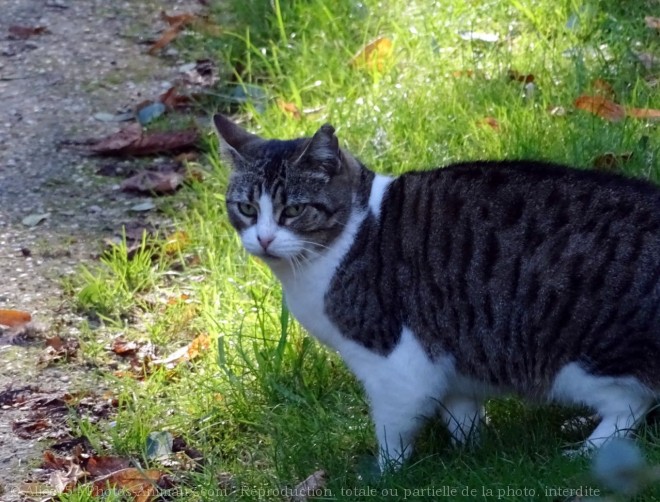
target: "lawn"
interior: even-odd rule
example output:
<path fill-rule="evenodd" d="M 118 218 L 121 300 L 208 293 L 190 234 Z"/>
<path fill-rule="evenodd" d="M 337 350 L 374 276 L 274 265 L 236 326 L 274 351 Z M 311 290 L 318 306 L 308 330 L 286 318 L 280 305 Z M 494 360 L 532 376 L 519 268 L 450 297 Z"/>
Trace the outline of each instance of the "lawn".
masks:
<path fill-rule="evenodd" d="M 226 218 L 223 200 L 228 171 L 215 154 L 214 137 L 208 134 L 208 155 L 199 164 L 212 174 L 185 189 L 162 207 L 172 215 L 178 231 L 173 240 L 146 245 L 130 259 L 119 246 L 98 268 L 82 271 L 73 292 L 80 308 L 103 316 L 103 333 L 120 333 L 128 340 L 152 342 L 163 355 L 203 335 L 211 340 L 193 360 L 170 369 L 160 366 L 141 379 L 107 370 L 99 336 L 91 326 L 82 343 L 87 358 L 108 376 L 119 397 L 118 413 L 111 423 L 92 424 L 72 417 L 73 426 L 99 449 L 139 459 L 142 466 L 160 466 L 146 452 L 148 433 L 167 430 L 204 454 L 202 467 L 194 471 L 170 466 L 182 492 L 178 500 L 286 500 L 293 487 L 316 471 L 324 470 L 327 479 L 317 500 L 573 500 L 578 488 L 604 491 L 589 475 L 589 460 L 567 458 L 561 450 L 587 436 L 588 430 L 564 426 L 583 411 L 523 403 L 514 398 L 491 400 L 481 445 L 474 448 L 454 449 L 439 423 L 431 421 L 419 439 L 415 456 L 400 472 L 375 475 L 375 435 L 363 393 L 340 359 L 307 335 L 285 311 L 279 285 L 264 265 L 246 255 Z M 341 143 L 376 172 L 394 174 L 472 159 L 531 158 L 565 163 L 588 169 L 610 169 L 660 182 L 660 131 L 649 119 L 593 113 L 574 106 L 579 96 L 590 96 L 636 109 L 659 109 L 658 68 L 644 66 L 644 54 L 660 54 L 660 36 L 643 19 L 659 12 L 656 1 L 487 0 L 403 1 L 301 0 L 258 2 L 231 0 L 212 7 L 212 18 L 226 27 L 221 34 L 189 34 L 177 41 L 180 52 L 190 57 L 209 57 L 224 63 L 227 78 L 246 86 L 244 103 L 230 105 L 220 97 L 206 101 L 208 115 L 218 110 L 235 115 L 252 131 L 265 137 L 286 138 L 312 134 L 325 121 L 334 125 Z M 639 441 L 650 462 L 660 463 L 656 437 L 660 430 L 652 422 L 639 430 Z M 89 493 L 79 490 L 60 498 L 69 502 L 91 500 Z M 638 500 L 660 498 L 660 489 L 648 489 Z"/>

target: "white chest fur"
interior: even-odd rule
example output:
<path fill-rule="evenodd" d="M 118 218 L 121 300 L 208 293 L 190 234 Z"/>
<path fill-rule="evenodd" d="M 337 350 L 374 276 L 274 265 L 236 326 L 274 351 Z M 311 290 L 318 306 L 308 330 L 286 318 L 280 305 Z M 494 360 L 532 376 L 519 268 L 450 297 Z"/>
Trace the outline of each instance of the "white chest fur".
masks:
<path fill-rule="evenodd" d="M 282 283 L 288 308 L 296 319 L 302 324 L 304 328 L 323 343 L 341 352 L 346 340 L 325 313 L 324 298 L 330 282 L 342 260 L 352 244 L 359 227 L 366 216 L 364 212 L 353 212 L 342 234 L 321 257 L 305 263 L 294 271 L 289 267 L 278 269 L 273 266 L 273 270 Z"/>

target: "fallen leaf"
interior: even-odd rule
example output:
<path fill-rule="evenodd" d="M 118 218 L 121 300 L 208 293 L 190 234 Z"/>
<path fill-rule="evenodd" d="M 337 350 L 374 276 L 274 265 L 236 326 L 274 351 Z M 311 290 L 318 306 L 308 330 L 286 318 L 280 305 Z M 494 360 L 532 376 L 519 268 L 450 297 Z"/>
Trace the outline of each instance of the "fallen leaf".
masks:
<path fill-rule="evenodd" d="M 31 418 L 15 421 L 12 425 L 13 432 L 22 439 L 35 439 L 36 435 L 51 428 L 54 424 L 45 416 L 39 415 Z"/>
<path fill-rule="evenodd" d="M 32 214 L 22 219 L 22 224 L 28 227 L 34 227 L 38 225 L 42 222 L 49 218 L 51 214 L 49 213 L 43 213 L 41 214 Z"/>
<path fill-rule="evenodd" d="M 188 96 L 178 94 L 178 90 L 176 86 L 172 86 L 157 99 L 167 107 L 171 109 L 179 109 L 190 105 L 192 99 Z"/>
<path fill-rule="evenodd" d="M 28 312 L 18 310 L 6 309 L 0 309 L 0 325 L 6 326 L 11 328 L 15 328 L 23 326 L 31 321 L 31 314 Z"/>
<path fill-rule="evenodd" d="M 84 465 L 86 471 L 93 477 L 107 476 L 107 475 L 129 468 L 131 463 L 129 459 L 115 456 L 107 456 L 103 457 L 91 456 Z"/>
<path fill-rule="evenodd" d="M 584 95 L 577 98 L 574 103 L 574 106 L 578 109 L 589 112 L 609 121 L 616 122 L 623 120 L 626 115 L 626 111 L 624 107 L 613 102 L 601 96 L 590 96 Z"/>
<path fill-rule="evenodd" d="M 11 25 L 8 30 L 10 38 L 17 39 L 27 39 L 33 36 L 50 33 L 48 29 L 44 26 L 40 26 L 34 27 L 27 26 Z"/>
<path fill-rule="evenodd" d="M 200 354 L 208 351 L 210 347 L 210 336 L 203 334 L 198 336 L 189 344 L 177 350 L 165 358 L 152 361 L 152 364 L 164 366 L 168 368 L 172 368 L 184 361 L 190 361 L 196 359 Z"/>
<path fill-rule="evenodd" d="M 278 108 L 287 115 L 297 120 L 301 119 L 301 113 L 297 106 L 293 103 L 287 102 L 278 98 L 277 103 Z"/>
<path fill-rule="evenodd" d="M 474 76 L 474 71 L 472 70 L 460 70 L 452 72 L 452 76 L 456 78 L 465 77 L 466 77 L 470 78 Z"/>
<path fill-rule="evenodd" d="M 64 339 L 59 336 L 54 336 L 46 339 L 45 344 L 46 347 L 39 359 L 40 364 L 48 365 L 56 361 L 63 360 L 69 360 L 77 355 L 79 347 L 79 341 L 73 338 Z"/>
<path fill-rule="evenodd" d="M 660 30 L 660 18 L 656 17 L 648 16 L 644 17 L 645 23 L 648 28 L 653 29 Z"/>
<path fill-rule="evenodd" d="M 303 481 L 297 485 L 292 490 L 293 494 L 290 499 L 294 502 L 306 502 L 309 497 L 318 497 L 319 493 L 323 494 L 323 489 L 326 483 L 326 473 L 322 470 L 318 470 L 312 474 Z"/>
<path fill-rule="evenodd" d="M 129 341 L 122 338 L 116 338 L 113 342 L 110 350 L 116 354 L 123 357 L 128 357 L 132 356 L 136 354 L 139 348 L 137 342 L 133 341 Z"/>
<path fill-rule="evenodd" d="M 522 74 L 514 69 L 509 69 L 508 76 L 509 80 L 527 83 L 531 83 L 534 82 L 535 78 L 533 74 Z"/>
<path fill-rule="evenodd" d="M 361 69 L 376 70 L 380 72 L 384 70 L 386 63 L 390 61 L 393 53 L 393 43 L 391 39 L 385 36 L 381 36 L 367 44 L 359 50 L 356 53 L 349 61 L 349 65 L 355 68 Z"/>
<path fill-rule="evenodd" d="M 97 497 L 102 496 L 108 490 L 114 488 L 128 492 L 134 497 L 134 502 L 146 502 L 152 500 L 157 493 L 157 484 L 165 474 L 158 470 L 140 470 L 136 468 L 127 468 L 112 473 L 97 480 L 92 483 L 92 496 Z"/>
<path fill-rule="evenodd" d="M 135 156 L 149 155 L 157 153 L 195 148 L 195 145 L 199 138 L 199 132 L 193 129 L 148 133 L 142 131 L 140 124 L 131 124 L 118 132 L 98 141 L 89 148 L 96 155 L 112 155 Z"/>
<path fill-rule="evenodd" d="M 626 112 L 628 116 L 640 119 L 644 119 L 653 121 L 660 120 L 660 109 L 634 108 L 627 108 Z"/>
<path fill-rule="evenodd" d="M 625 107 L 605 98 L 601 96 L 581 96 L 575 102 L 576 108 L 591 112 L 605 119 L 613 122 L 617 122 L 621 120 L 626 116 L 634 118 L 655 121 L 660 119 L 660 110 L 656 109 Z"/>
<path fill-rule="evenodd" d="M 156 42 L 152 45 L 148 51 L 148 54 L 153 55 L 166 46 L 175 39 L 183 28 L 194 20 L 196 16 L 193 14 L 188 13 L 172 16 L 167 15 L 163 10 L 161 16 L 170 26 Z"/>
<path fill-rule="evenodd" d="M 593 161 L 593 167 L 598 170 L 609 171 L 616 170 L 629 161 L 633 157 L 633 152 L 626 152 L 619 154 L 617 154 L 610 152 L 604 154 L 596 157 Z"/>
<path fill-rule="evenodd" d="M 494 130 L 499 131 L 501 127 L 499 121 L 493 117 L 489 116 L 477 121 L 477 125 L 482 126 L 482 127 L 487 126 L 493 129 Z"/>
<path fill-rule="evenodd" d="M 121 190 L 127 192 L 134 192 L 160 195 L 173 193 L 180 187 L 184 180 L 185 176 L 180 173 L 172 171 L 168 172 L 162 172 L 145 170 L 123 181 L 120 186 Z"/>

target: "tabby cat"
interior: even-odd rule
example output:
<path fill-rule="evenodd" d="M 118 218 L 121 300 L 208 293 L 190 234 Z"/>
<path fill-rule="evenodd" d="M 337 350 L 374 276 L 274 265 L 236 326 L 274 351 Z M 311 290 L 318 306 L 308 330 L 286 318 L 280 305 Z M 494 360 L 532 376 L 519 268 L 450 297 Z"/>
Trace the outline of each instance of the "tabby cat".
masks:
<path fill-rule="evenodd" d="M 612 436 L 628 434 L 651 407 L 660 390 L 660 189 L 644 181 L 539 162 L 470 162 L 390 177 L 372 172 L 339 145 L 332 126 L 324 125 L 310 138 L 268 141 L 248 132 L 220 114 L 213 117 L 220 139 L 221 154 L 234 167 L 226 197 L 228 214 L 247 251 L 265 261 L 282 283 L 289 310 L 314 337 L 338 352 L 363 385 L 370 402 L 380 450 L 380 465 L 407 459 L 423 418 L 439 412 L 456 442 L 464 442 L 483 415 L 484 399 L 510 391 L 531 400 L 586 405 L 599 414 L 601 421 L 582 447 L 586 450 L 599 446 Z"/>

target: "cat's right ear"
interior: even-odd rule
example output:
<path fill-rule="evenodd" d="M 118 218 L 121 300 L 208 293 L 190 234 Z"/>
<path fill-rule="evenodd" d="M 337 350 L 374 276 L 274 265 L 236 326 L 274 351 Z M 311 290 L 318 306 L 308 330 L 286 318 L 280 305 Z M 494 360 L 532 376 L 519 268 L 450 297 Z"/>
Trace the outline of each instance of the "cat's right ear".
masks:
<path fill-rule="evenodd" d="M 242 166 L 246 164 L 245 155 L 246 146 L 251 143 L 261 139 L 258 136 L 250 133 L 221 114 L 214 114 L 213 121 L 219 140 L 219 150 L 220 156 L 236 170 L 240 170 Z"/>

